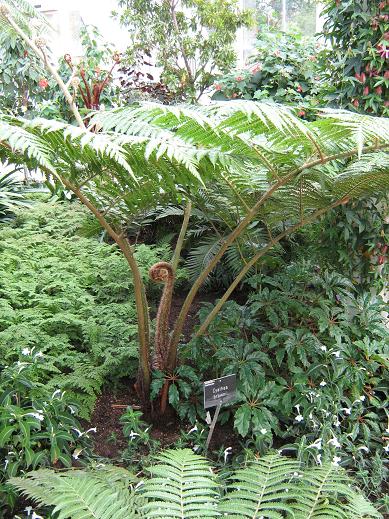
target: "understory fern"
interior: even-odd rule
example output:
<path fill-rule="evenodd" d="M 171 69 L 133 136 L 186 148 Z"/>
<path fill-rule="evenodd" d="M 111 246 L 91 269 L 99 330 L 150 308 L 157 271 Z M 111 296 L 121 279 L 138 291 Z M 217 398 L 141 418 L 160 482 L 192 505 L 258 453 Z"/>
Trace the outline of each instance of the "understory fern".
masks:
<path fill-rule="evenodd" d="M 114 467 L 91 471 L 71 471 L 60 473 L 48 470 L 41 470 L 29 473 L 25 478 L 12 478 L 9 482 L 27 497 L 32 499 L 39 505 L 53 506 L 58 519 L 121 519 L 135 518 L 208 519 L 222 516 L 228 519 L 365 519 L 382 518 L 381 514 L 352 486 L 352 482 L 343 469 L 329 463 L 304 469 L 299 462 L 276 454 L 271 454 L 248 464 L 234 473 L 224 489 L 207 460 L 188 449 L 164 451 L 157 459 L 157 463 L 149 469 L 151 476 L 147 481 L 136 484 L 127 471 Z"/>

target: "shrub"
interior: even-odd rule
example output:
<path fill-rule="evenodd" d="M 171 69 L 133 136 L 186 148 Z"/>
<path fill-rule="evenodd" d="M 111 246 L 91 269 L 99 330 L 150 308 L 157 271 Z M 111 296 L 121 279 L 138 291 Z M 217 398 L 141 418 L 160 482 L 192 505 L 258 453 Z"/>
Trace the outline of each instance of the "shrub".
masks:
<path fill-rule="evenodd" d="M 352 0 L 328 0 L 323 14 L 326 18 L 324 29 L 324 35 L 333 47 L 326 52 L 324 58 L 328 75 L 333 86 L 326 98 L 345 108 L 370 112 L 379 115 L 389 115 L 388 89 L 389 85 L 389 73 L 387 67 L 387 62 L 389 55 L 389 2 L 385 0 L 373 0 L 356 2 Z"/>
<path fill-rule="evenodd" d="M 57 388 L 71 392 L 72 396 L 80 405 L 80 415 L 87 418 L 104 381 L 135 375 L 137 367 L 137 330 L 132 278 L 128 274 L 125 261 L 115 247 L 81 235 L 95 230 L 84 209 L 76 203 L 36 203 L 30 210 L 19 210 L 13 223 L 0 227 L 0 354 L 8 363 L 17 359 L 20 349 L 26 348 L 44 352 L 45 364 L 40 381 L 53 390 Z M 137 249 L 137 255 L 143 275 L 146 280 L 149 266 L 165 255 L 167 249 L 141 245 Z"/>
<path fill-rule="evenodd" d="M 44 384 L 39 383 L 40 373 L 44 368 L 45 359 L 41 351 L 31 351 L 25 348 L 20 360 L 8 366 L 0 366 L 0 453 L 2 461 L 0 469 L 0 514 L 2 506 L 6 504 L 12 508 L 15 501 L 14 489 L 7 483 L 8 478 L 25 473 L 29 470 L 52 465 L 70 467 L 73 459 L 78 459 L 88 452 L 89 445 L 88 434 L 91 431 L 83 432 L 77 418 L 78 410 L 77 406 L 69 401 L 64 393 L 58 389 L 53 391 Z"/>
<path fill-rule="evenodd" d="M 269 98 L 282 103 L 296 103 L 300 106 L 307 105 L 314 100 L 314 96 L 319 92 L 320 86 L 319 68 L 317 62 L 317 49 L 313 41 L 305 39 L 299 35 L 276 32 L 260 33 L 254 54 L 250 58 L 250 63 L 246 68 L 234 71 L 217 79 L 214 87 L 216 92 L 212 98 L 217 99 L 226 99 L 237 98 L 261 100 Z"/>
<path fill-rule="evenodd" d="M 263 453 L 275 442 L 279 445 L 290 439 L 307 435 L 306 456 L 314 454 L 318 463 L 325 459 L 336 460 L 357 472 L 367 486 L 370 492 L 380 494 L 379 485 L 388 478 L 389 473 L 385 453 L 389 448 L 387 437 L 387 421 L 389 332 L 380 313 L 386 308 L 381 300 L 366 294 L 356 295 L 352 282 L 336 273 L 316 271 L 314 266 L 300 263 L 289 266 L 283 272 L 272 277 L 254 276 L 249 281 L 254 290 L 245 306 L 231 301 L 211 326 L 206 337 L 193 340 L 182 352 L 188 363 L 196 365 L 198 380 L 236 373 L 238 378 L 238 398 L 235 405 L 221 413 L 221 421 L 233 418 L 234 426 L 250 447 Z M 195 402 L 201 401 L 201 383 L 197 384 L 184 402 L 177 404 L 178 413 L 185 406 L 191 409 L 190 417 L 195 415 Z M 186 393 L 180 390 L 180 376 L 174 381 L 183 401 Z M 210 309 L 208 304 L 200 313 L 201 320 L 207 317 Z"/>

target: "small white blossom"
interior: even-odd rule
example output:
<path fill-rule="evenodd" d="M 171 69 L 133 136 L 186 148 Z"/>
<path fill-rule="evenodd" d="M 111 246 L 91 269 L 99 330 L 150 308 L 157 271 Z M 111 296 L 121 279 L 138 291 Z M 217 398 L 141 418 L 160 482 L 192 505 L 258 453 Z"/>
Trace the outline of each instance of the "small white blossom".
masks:
<path fill-rule="evenodd" d="M 295 418 L 296 421 L 299 422 L 303 421 L 304 419 L 304 417 L 300 414 L 298 414 Z"/>
<path fill-rule="evenodd" d="M 267 433 L 267 429 L 265 428 L 261 428 L 263 429 L 260 429 L 261 434 L 265 435 Z"/>
<path fill-rule="evenodd" d="M 327 350 L 326 346 L 322 345 L 321 347 L 320 345 L 320 349 L 323 351 L 327 351 Z"/>
<path fill-rule="evenodd" d="M 334 446 L 336 448 L 342 447 L 341 446 L 341 445 L 336 437 L 334 437 L 328 441 L 328 444 L 330 444 Z"/>
<path fill-rule="evenodd" d="M 33 509 L 31 506 L 27 506 L 24 510 L 26 513 L 27 511 L 27 515 L 30 516 Z"/>
<path fill-rule="evenodd" d="M 197 424 L 195 426 L 191 428 L 188 432 L 188 434 L 190 434 L 194 432 L 197 432 L 198 429 Z"/>
<path fill-rule="evenodd" d="M 140 481 L 139 481 L 135 487 L 135 489 L 137 489 L 141 486 L 144 485 L 144 481 L 142 480 Z"/>
<path fill-rule="evenodd" d="M 27 413 L 27 416 L 31 416 L 39 420 L 39 421 L 43 421 L 44 420 L 44 416 L 41 414 L 37 412 L 33 413 Z"/>
<path fill-rule="evenodd" d="M 57 395 L 61 396 L 61 391 L 62 390 L 58 389 L 54 391 L 51 397 L 53 400 Z"/>
<path fill-rule="evenodd" d="M 338 427 L 342 424 L 341 423 L 338 418 L 334 421 L 334 426 L 337 427 Z"/>
<path fill-rule="evenodd" d="M 224 465 L 227 461 L 229 456 L 231 455 L 232 451 L 232 447 L 227 447 L 224 451 Z"/>
<path fill-rule="evenodd" d="M 350 415 L 352 410 L 350 409 L 352 408 L 342 408 L 342 409 L 345 413 L 346 415 Z"/>
<path fill-rule="evenodd" d="M 330 353 L 336 357 L 334 358 L 340 359 L 340 352 L 341 354 L 340 350 L 335 351 Z"/>
<path fill-rule="evenodd" d="M 389 444 L 387 444 L 383 449 L 384 451 L 388 453 L 389 451 Z"/>
<path fill-rule="evenodd" d="M 29 348 L 23 348 L 22 353 L 22 355 L 30 355 L 31 352 Z"/>
<path fill-rule="evenodd" d="M 315 448 L 319 450 L 323 449 L 322 448 L 322 438 L 318 438 L 315 442 L 309 445 L 308 444 L 308 448 Z"/>
<path fill-rule="evenodd" d="M 44 519 L 43 517 L 37 514 L 33 511 L 31 518 L 32 519 Z"/>
<path fill-rule="evenodd" d="M 320 382 L 320 386 L 323 387 L 327 385 L 327 384 L 324 380 Z"/>
<path fill-rule="evenodd" d="M 318 464 L 320 465 L 322 464 L 322 460 L 321 459 L 322 455 L 319 453 L 318 455 L 317 453 L 316 459 Z"/>
<path fill-rule="evenodd" d="M 335 466 L 339 466 L 339 462 L 341 461 L 341 458 L 337 456 L 334 456 L 333 459 L 332 464 Z"/>
<path fill-rule="evenodd" d="M 44 356 L 42 352 L 43 351 L 39 351 L 33 356 L 36 357 L 42 357 Z"/>
<path fill-rule="evenodd" d="M 129 437 L 130 441 L 131 441 L 137 437 L 141 436 L 140 435 L 131 430 Z"/>
<path fill-rule="evenodd" d="M 73 452 L 72 457 L 77 460 L 78 460 L 80 455 L 83 450 L 82 448 L 78 448 Z"/>
<path fill-rule="evenodd" d="M 368 447 L 363 445 L 363 446 L 358 447 L 358 450 L 362 451 L 369 452 L 369 448 Z"/>
<path fill-rule="evenodd" d="M 365 401 L 366 397 L 367 396 L 362 395 L 361 397 L 360 395 L 360 401 L 363 401 L 361 402 Z"/>

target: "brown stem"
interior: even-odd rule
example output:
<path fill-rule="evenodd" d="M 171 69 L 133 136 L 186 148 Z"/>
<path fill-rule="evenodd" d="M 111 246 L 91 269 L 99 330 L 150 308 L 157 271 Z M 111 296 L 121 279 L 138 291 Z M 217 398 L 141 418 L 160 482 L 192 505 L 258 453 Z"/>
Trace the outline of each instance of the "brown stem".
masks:
<path fill-rule="evenodd" d="M 176 245 L 171 264 L 173 269 L 174 273 L 176 273 L 180 258 L 182 249 L 184 242 L 185 237 L 188 226 L 192 208 L 192 204 L 191 201 L 188 201 L 184 211 L 184 216 L 183 221 L 179 235 Z"/>
<path fill-rule="evenodd" d="M 181 37 L 181 33 L 178 24 L 175 10 L 178 3 L 171 2 L 170 5 L 171 15 L 176 37 L 178 40 L 180 49 L 185 66 L 191 86 L 194 88 L 195 84 L 192 71 L 189 62 Z"/>
<path fill-rule="evenodd" d="M 128 240 L 114 230 L 101 213 L 84 195 L 79 188 L 71 184 L 67 179 L 60 178 L 64 185 L 76 195 L 79 199 L 94 215 L 101 225 L 118 245 L 126 259 L 133 275 L 135 299 L 138 319 L 138 332 L 140 347 L 140 365 L 141 377 L 138 384 L 138 389 L 145 405 L 149 406 L 149 397 L 151 377 L 150 370 L 149 333 L 148 307 L 144 284 L 140 273 L 139 268 Z"/>
<path fill-rule="evenodd" d="M 194 299 L 198 291 L 204 282 L 223 256 L 226 251 L 229 247 L 244 231 L 254 218 L 265 201 L 271 197 L 273 193 L 292 179 L 305 170 L 323 164 L 336 160 L 349 158 L 359 153 L 358 148 L 354 148 L 348 151 L 331 155 L 305 163 L 278 180 L 262 196 L 241 221 L 231 234 L 228 236 L 218 252 L 198 277 L 194 283 L 185 300 L 175 323 L 170 345 L 168 366 L 172 371 L 175 366 L 177 349 L 181 336 L 186 317 Z M 380 149 L 388 148 L 388 144 L 384 144 L 378 147 L 376 145 L 363 148 L 363 154 Z"/>
<path fill-rule="evenodd" d="M 160 404 L 160 414 L 162 415 L 165 413 L 167 406 L 169 388 L 170 384 L 169 385 L 169 380 L 165 380 L 164 384 L 161 391 Z"/>

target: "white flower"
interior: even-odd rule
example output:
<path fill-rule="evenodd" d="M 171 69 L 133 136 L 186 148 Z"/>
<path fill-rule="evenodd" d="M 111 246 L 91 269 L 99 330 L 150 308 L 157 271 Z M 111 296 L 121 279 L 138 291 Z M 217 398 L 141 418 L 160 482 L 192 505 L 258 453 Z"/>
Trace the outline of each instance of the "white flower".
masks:
<path fill-rule="evenodd" d="M 22 353 L 22 355 L 30 355 L 31 352 L 29 348 L 23 348 Z"/>
<path fill-rule="evenodd" d="M 328 385 L 327 384 L 324 380 L 320 382 L 320 386 L 324 387 L 324 386 Z"/>
<path fill-rule="evenodd" d="M 61 393 L 61 391 L 62 390 L 58 389 L 54 391 L 51 397 L 52 399 L 56 397 L 58 394 L 60 397 Z"/>
<path fill-rule="evenodd" d="M 29 517 L 32 511 L 33 510 L 31 506 L 27 506 L 24 510 L 24 511 L 28 513 L 27 514 Z"/>
<path fill-rule="evenodd" d="M 69 405 L 68 407 L 71 413 L 72 414 L 74 415 L 76 411 L 73 406 Z"/>
<path fill-rule="evenodd" d="M 326 346 L 322 345 L 321 347 L 320 345 L 320 349 L 323 351 L 327 351 L 327 350 Z"/>
<path fill-rule="evenodd" d="M 191 428 L 188 432 L 188 434 L 190 434 L 197 431 L 198 430 L 197 425 L 197 423 L 195 426 Z"/>
<path fill-rule="evenodd" d="M 27 112 L 27 106 L 23 105 L 23 107 L 22 105 L 20 109 L 23 113 Z"/>
<path fill-rule="evenodd" d="M 342 410 L 346 413 L 344 414 L 350 415 L 352 410 L 350 409 L 352 408 L 342 408 Z"/>
<path fill-rule="evenodd" d="M 304 417 L 300 414 L 298 414 L 295 418 L 296 421 L 299 422 L 303 421 L 304 419 Z"/>
<path fill-rule="evenodd" d="M 316 455 L 317 462 L 320 466 L 322 463 L 321 459 L 322 455 L 320 453 Z"/>
<path fill-rule="evenodd" d="M 42 351 L 39 351 L 33 356 L 38 357 L 43 357 L 43 355 Z"/>
<path fill-rule="evenodd" d="M 341 446 L 341 445 L 336 437 L 334 437 L 328 441 L 328 444 L 330 444 L 334 446 L 336 448 L 342 447 Z"/>
<path fill-rule="evenodd" d="M 140 486 L 144 485 L 144 481 L 142 480 L 140 481 L 139 481 L 135 487 L 135 489 L 139 488 Z"/>
<path fill-rule="evenodd" d="M 367 396 L 362 395 L 361 397 L 360 395 L 360 401 L 363 401 L 361 402 L 365 401 L 366 397 Z"/>
<path fill-rule="evenodd" d="M 43 421 L 44 420 L 44 416 L 41 414 L 37 412 L 33 413 L 27 413 L 27 416 L 31 416 L 39 420 L 39 421 Z"/>
<path fill-rule="evenodd" d="M 334 426 L 338 427 L 342 424 L 341 423 L 337 417 L 336 421 L 334 421 Z"/>
<path fill-rule="evenodd" d="M 33 511 L 31 518 L 32 519 L 44 519 L 43 517 L 37 514 Z"/>
<path fill-rule="evenodd" d="M 322 438 L 318 438 L 315 442 L 309 445 L 308 444 L 308 448 L 315 448 L 319 450 L 323 449 L 322 448 Z"/>
<path fill-rule="evenodd" d="M 77 458 L 78 460 L 80 455 L 83 450 L 82 448 L 78 448 L 73 452 L 72 457 L 77 460 Z"/>
<path fill-rule="evenodd" d="M 388 453 L 389 451 L 389 444 L 387 445 L 383 448 L 384 451 Z"/>
<path fill-rule="evenodd" d="M 232 447 L 227 447 L 224 451 L 224 463 L 226 463 L 228 459 L 229 455 L 231 455 L 232 451 Z"/>
<path fill-rule="evenodd" d="M 339 466 L 339 462 L 341 461 L 341 457 L 335 456 L 334 457 L 332 463 L 335 466 Z"/>
<path fill-rule="evenodd" d="M 140 435 L 131 430 L 129 437 L 130 441 L 131 441 L 137 437 L 141 436 Z"/>
<path fill-rule="evenodd" d="M 363 446 L 358 447 L 358 450 L 362 451 L 369 452 L 369 448 L 368 447 L 363 445 Z"/>
<path fill-rule="evenodd" d="M 267 429 L 265 428 L 261 428 L 263 429 L 260 429 L 261 434 L 265 435 L 267 433 Z"/>
<path fill-rule="evenodd" d="M 333 355 L 338 359 L 340 359 L 340 352 L 341 354 L 340 350 L 338 350 L 330 353 Z"/>

